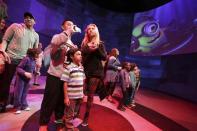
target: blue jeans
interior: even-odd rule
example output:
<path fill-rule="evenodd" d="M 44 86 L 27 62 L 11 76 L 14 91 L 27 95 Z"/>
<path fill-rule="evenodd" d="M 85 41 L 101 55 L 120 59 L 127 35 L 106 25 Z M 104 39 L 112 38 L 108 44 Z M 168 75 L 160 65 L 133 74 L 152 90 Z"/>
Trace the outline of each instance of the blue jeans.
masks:
<path fill-rule="evenodd" d="M 132 88 L 132 90 L 130 98 L 130 103 L 132 103 L 134 99 L 136 91 L 136 88 Z"/>
<path fill-rule="evenodd" d="M 17 75 L 16 78 L 15 86 L 14 95 L 14 107 L 18 109 L 18 110 L 22 110 L 26 108 L 27 106 L 28 108 L 28 104 L 26 99 L 30 85 L 29 87 L 29 81 L 31 80 L 26 80 L 22 78 L 24 77 L 20 76 Z"/>

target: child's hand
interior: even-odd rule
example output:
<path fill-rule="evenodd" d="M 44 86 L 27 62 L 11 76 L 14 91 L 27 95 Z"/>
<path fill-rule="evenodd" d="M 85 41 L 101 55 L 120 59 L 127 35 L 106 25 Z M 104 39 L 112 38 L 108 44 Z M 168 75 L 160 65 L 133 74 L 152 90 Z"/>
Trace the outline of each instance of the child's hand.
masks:
<path fill-rule="evenodd" d="M 35 75 L 39 75 L 39 77 L 41 73 L 39 72 L 35 72 Z"/>
<path fill-rule="evenodd" d="M 4 72 L 5 68 L 5 60 L 4 56 L 0 53 L 0 74 L 2 74 Z"/>
<path fill-rule="evenodd" d="M 83 93 L 82 103 L 83 102 L 85 102 L 87 98 Z"/>
<path fill-rule="evenodd" d="M 26 72 L 25 71 L 25 76 L 30 79 L 32 78 L 32 73 Z"/>
<path fill-rule="evenodd" d="M 68 106 L 70 105 L 70 103 L 69 98 L 65 98 L 64 100 L 64 104 Z"/>
<path fill-rule="evenodd" d="M 121 67 L 116 68 L 119 70 L 120 70 L 123 68 Z"/>

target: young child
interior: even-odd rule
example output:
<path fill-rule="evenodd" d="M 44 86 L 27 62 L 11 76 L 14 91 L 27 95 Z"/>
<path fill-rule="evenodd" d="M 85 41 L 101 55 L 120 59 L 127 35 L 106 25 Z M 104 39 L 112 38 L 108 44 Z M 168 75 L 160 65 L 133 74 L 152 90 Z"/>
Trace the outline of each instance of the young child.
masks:
<path fill-rule="evenodd" d="M 81 52 L 79 49 L 72 49 L 68 51 L 67 56 L 67 61 L 69 61 L 69 62 L 65 69 L 63 74 L 62 75 L 61 80 L 65 81 L 64 82 L 64 102 L 66 106 L 65 109 L 65 126 L 67 130 L 77 131 L 79 129 L 74 127 L 72 121 L 77 112 L 79 112 L 80 106 L 82 102 L 84 94 L 83 93 L 83 87 L 85 76 L 85 74 L 83 68 L 81 64 L 82 59 Z"/>
<path fill-rule="evenodd" d="M 138 89 L 140 85 L 140 70 L 136 64 L 135 63 L 131 63 L 131 69 L 130 73 L 131 83 L 132 88 L 130 89 L 132 89 L 130 93 L 128 94 L 130 94 L 129 96 L 129 100 L 130 104 L 129 102 L 129 107 L 135 107 L 135 103 L 134 99 L 136 92 Z"/>
<path fill-rule="evenodd" d="M 31 109 L 28 106 L 27 100 L 26 99 L 29 87 L 29 83 L 32 77 L 34 69 L 35 69 L 35 61 L 38 56 L 38 52 L 37 49 L 29 48 L 27 52 L 27 56 L 23 58 L 19 65 L 17 66 L 16 73 L 15 89 L 14 92 L 14 106 L 16 109 L 15 115 L 16 114 L 20 114 L 21 112 L 21 110 L 29 111 Z"/>
<path fill-rule="evenodd" d="M 130 89 L 131 82 L 129 73 L 130 69 L 130 63 L 128 62 L 123 62 L 122 65 L 122 71 L 121 69 L 119 76 L 120 74 L 120 86 L 122 91 L 123 97 L 120 101 L 118 108 L 119 110 L 124 111 L 125 111 L 124 105 L 125 106 L 127 106 L 128 102 L 127 104 L 128 94 L 128 93 Z"/>

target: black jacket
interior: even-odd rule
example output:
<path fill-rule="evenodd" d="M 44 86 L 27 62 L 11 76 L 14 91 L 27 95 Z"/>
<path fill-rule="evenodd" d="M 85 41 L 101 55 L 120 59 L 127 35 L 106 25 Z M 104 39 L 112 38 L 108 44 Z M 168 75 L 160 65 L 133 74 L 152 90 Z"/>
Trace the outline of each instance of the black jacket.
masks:
<path fill-rule="evenodd" d="M 84 70 L 86 75 L 86 77 L 94 77 L 103 78 L 104 76 L 104 69 L 102 64 L 102 60 L 106 60 L 107 54 L 107 53 L 104 46 L 103 42 L 102 41 L 99 45 L 99 46 L 96 50 L 92 50 L 87 46 L 82 47 L 82 54 Z"/>

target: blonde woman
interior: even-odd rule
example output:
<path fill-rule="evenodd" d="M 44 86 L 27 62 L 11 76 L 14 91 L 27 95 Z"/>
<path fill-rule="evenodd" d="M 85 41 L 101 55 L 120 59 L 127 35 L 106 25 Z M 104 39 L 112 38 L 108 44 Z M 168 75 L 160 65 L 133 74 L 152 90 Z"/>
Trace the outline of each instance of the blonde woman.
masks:
<path fill-rule="evenodd" d="M 83 121 L 82 126 L 87 126 L 88 124 L 88 120 L 91 107 L 93 101 L 93 97 L 95 92 L 97 88 L 100 84 L 103 79 L 104 75 L 104 69 L 102 65 L 102 60 L 106 60 L 107 55 L 104 44 L 100 39 L 98 28 L 95 24 L 89 24 L 86 29 L 85 31 L 85 35 L 81 45 L 82 49 L 82 52 L 83 64 L 86 77 L 87 93 L 88 99 L 87 98 L 86 112 Z"/>

